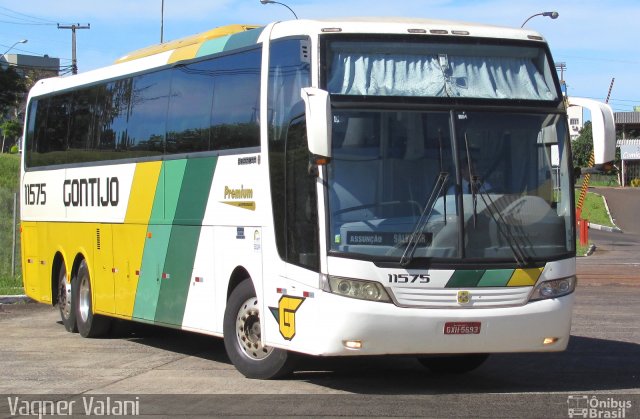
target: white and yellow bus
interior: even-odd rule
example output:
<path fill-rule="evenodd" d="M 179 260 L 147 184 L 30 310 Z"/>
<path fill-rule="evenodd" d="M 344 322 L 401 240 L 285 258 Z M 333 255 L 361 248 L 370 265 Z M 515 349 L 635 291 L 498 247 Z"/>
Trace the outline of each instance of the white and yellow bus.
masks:
<path fill-rule="evenodd" d="M 30 92 L 23 145 L 21 223 L 24 286 L 27 294 L 37 301 L 58 305 L 65 328 L 89 338 L 105 334 L 113 317 L 223 337 L 228 355 L 240 372 L 251 378 L 274 378 L 293 371 L 296 353 L 324 356 L 347 355 L 414 354 L 428 369 L 463 372 L 479 366 L 490 353 L 561 351 L 568 345 L 575 285 L 575 227 L 570 150 L 564 101 L 547 43 L 533 31 L 444 21 L 360 19 L 282 21 L 262 27 L 234 25 L 131 53 L 109 67 L 70 77 L 41 80 Z"/>

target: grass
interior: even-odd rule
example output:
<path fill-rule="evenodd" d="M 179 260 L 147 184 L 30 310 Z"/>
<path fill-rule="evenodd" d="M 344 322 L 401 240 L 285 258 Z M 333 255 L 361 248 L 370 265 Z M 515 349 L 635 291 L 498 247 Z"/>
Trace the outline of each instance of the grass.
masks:
<path fill-rule="evenodd" d="M 24 290 L 21 277 L 15 276 L 17 277 L 5 276 L 0 276 L 0 295 L 17 295 L 24 294 Z"/>
<path fill-rule="evenodd" d="M 582 218 L 587 220 L 591 223 L 605 226 L 614 227 L 606 208 L 603 197 L 597 194 L 588 192 L 585 198 L 582 209 Z M 576 204 L 579 197 L 580 191 L 576 189 Z"/>

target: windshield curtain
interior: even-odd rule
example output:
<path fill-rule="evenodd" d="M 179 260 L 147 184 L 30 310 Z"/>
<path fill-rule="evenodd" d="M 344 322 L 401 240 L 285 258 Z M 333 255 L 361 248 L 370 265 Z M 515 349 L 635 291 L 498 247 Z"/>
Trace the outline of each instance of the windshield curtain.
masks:
<path fill-rule="evenodd" d="M 330 43 L 329 51 L 328 90 L 335 94 L 369 96 L 455 97 L 466 98 L 540 100 L 546 101 L 557 100 L 558 96 L 547 56 L 543 48 L 523 46 L 430 43 L 420 42 L 360 42 L 336 41 Z"/>
<path fill-rule="evenodd" d="M 491 259 L 503 262 L 516 261 L 520 264 L 566 256 L 575 250 L 572 229 L 572 195 L 568 167 L 567 130 L 563 115 L 478 112 L 438 112 L 335 110 L 333 117 L 333 158 L 328 166 L 331 251 L 364 255 L 368 258 L 384 257 L 401 258 L 412 233 L 417 241 L 415 256 L 442 259 Z M 416 232 L 421 217 L 425 222 Z"/>

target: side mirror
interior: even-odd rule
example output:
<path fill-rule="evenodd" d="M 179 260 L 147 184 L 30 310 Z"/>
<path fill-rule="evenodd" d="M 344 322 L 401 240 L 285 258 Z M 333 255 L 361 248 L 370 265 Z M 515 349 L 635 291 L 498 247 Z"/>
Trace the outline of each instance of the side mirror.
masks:
<path fill-rule="evenodd" d="M 594 156 L 596 165 L 613 161 L 615 159 L 616 145 L 616 135 L 614 117 L 613 112 L 610 106 L 604 103 L 589 99 L 583 98 L 569 97 L 570 106 L 581 106 L 589 110 L 591 114 Z"/>
<path fill-rule="evenodd" d="M 301 89 L 301 96 L 305 103 L 307 132 L 308 146 L 311 154 L 322 157 L 331 158 L 332 117 L 329 93 L 321 89 L 309 87 Z"/>

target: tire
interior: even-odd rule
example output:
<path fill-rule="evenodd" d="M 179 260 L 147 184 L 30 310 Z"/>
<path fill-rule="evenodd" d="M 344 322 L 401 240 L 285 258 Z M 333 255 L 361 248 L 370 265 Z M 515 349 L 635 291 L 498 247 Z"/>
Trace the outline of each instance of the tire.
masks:
<path fill-rule="evenodd" d="M 239 372 L 248 378 L 261 379 L 271 379 L 280 378 L 291 373 L 294 367 L 294 355 L 286 350 L 263 346 L 261 342 L 260 327 L 260 315 L 258 303 L 252 283 L 250 279 L 246 279 L 235 288 L 228 299 L 224 317 L 223 329 L 225 349 L 230 359 Z"/>
<path fill-rule="evenodd" d="M 68 332 L 77 333 L 78 331 L 76 320 L 76 312 L 74 309 L 74 296 L 72 290 L 72 284 L 67 281 L 67 275 L 65 263 L 62 262 L 58 273 L 57 292 L 57 303 L 63 325 Z"/>
<path fill-rule="evenodd" d="M 110 324 L 110 319 L 93 313 L 91 283 L 87 266 L 84 260 L 80 263 L 76 276 L 72 282 L 72 288 L 75 296 L 74 301 L 75 314 L 78 330 L 81 336 L 87 338 L 99 337 L 107 334 Z"/>
<path fill-rule="evenodd" d="M 469 372 L 481 366 L 486 361 L 490 354 L 466 354 L 464 355 L 441 356 L 429 357 L 419 357 L 417 358 L 420 363 L 432 372 L 438 374 L 461 374 Z"/>

